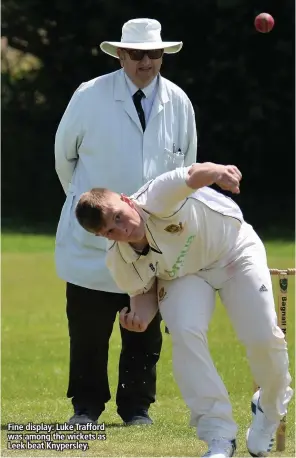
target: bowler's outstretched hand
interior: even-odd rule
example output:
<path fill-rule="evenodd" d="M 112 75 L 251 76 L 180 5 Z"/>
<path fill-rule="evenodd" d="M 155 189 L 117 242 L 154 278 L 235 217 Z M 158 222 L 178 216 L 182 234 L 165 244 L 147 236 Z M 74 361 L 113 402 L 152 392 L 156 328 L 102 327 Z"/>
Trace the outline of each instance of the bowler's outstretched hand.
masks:
<path fill-rule="evenodd" d="M 218 178 L 216 179 L 216 183 L 221 189 L 229 191 L 235 194 L 239 194 L 240 192 L 240 182 L 242 178 L 242 174 L 241 173 L 237 167 L 233 165 L 228 165 L 226 166 L 220 166 L 221 168 L 221 173 L 219 170 Z"/>

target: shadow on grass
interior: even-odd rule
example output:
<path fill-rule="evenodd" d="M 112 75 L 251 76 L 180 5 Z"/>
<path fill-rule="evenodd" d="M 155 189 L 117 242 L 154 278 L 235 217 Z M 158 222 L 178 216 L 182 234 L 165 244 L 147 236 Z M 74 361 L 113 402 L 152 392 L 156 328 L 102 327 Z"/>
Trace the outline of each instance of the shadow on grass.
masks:
<path fill-rule="evenodd" d="M 23 222 L 14 222 L 2 221 L 1 226 L 1 231 L 2 235 L 7 234 L 19 234 L 36 235 L 40 235 L 55 236 L 56 231 L 57 227 L 57 223 L 55 224 L 45 222 L 41 223 L 31 224 L 27 224 Z"/>

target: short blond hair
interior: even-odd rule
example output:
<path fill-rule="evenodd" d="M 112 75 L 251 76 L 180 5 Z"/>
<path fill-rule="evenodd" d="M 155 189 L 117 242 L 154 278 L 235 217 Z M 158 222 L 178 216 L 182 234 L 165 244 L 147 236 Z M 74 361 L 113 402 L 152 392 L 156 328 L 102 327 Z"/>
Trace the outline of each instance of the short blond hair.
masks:
<path fill-rule="evenodd" d="M 89 232 L 100 232 L 105 225 L 105 214 L 106 204 L 111 195 L 115 195 L 117 194 L 105 188 L 94 188 L 89 191 L 82 194 L 80 197 L 75 210 L 76 217 L 79 223 L 83 228 Z"/>

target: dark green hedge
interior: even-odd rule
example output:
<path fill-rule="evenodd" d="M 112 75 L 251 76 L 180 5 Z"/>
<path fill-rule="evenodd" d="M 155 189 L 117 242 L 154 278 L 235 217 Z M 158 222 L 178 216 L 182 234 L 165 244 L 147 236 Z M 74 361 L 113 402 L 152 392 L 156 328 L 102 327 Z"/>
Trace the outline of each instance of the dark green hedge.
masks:
<path fill-rule="evenodd" d="M 196 110 L 199 139 L 198 159 L 227 163 L 235 163 L 243 172 L 242 192 L 238 199 L 246 216 L 257 228 L 277 232 L 294 229 L 295 186 L 294 61 L 294 1 L 188 0 L 177 2 L 166 0 L 135 1 L 129 0 L 55 0 L 47 3 L 42 0 L 2 0 L 2 35 L 7 36 L 11 46 L 37 56 L 43 64 L 39 70 L 2 75 L 2 216 L 4 220 L 23 221 L 32 224 L 49 223 L 56 224 L 64 197 L 54 170 L 53 144 L 56 128 L 72 93 L 81 82 L 116 69 L 118 62 L 98 51 L 98 44 L 105 39 L 120 39 L 122 23 L 133 17 L 154 17 L 162 23 L 164 40 L 183 40 L 184 48 L 178 55 L 165 57 L 162 74 L 178 84 L 188 93 Z M 269 34 L 256 33 L 253 24 L 255 15 L 263 11 L 271 13 L 275 19 L 275 29 Z"/>

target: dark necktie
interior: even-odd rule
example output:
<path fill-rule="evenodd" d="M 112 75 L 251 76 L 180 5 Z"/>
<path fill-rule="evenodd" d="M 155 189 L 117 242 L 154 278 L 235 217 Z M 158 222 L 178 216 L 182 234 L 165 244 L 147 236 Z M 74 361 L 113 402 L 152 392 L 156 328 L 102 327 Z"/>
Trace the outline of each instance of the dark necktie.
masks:
<path fill-rule="evenodd" d="M 146 124 L 145 120 L 145 116 L 143 108 L 141 103 L 141 99 L 146 96 L 140 88 L 133 96 L 134 105 L 135 105 L 140 121 L 144 132 L 145 130 Z"/>

